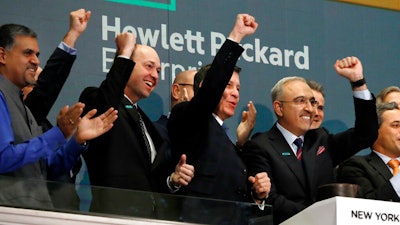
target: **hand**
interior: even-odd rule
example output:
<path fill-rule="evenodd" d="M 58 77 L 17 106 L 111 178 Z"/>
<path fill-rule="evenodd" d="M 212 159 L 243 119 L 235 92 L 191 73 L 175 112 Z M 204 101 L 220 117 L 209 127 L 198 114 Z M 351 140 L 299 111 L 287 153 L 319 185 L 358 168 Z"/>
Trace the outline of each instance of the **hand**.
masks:
<path fill-rule="evenodd" d="M 174 186 L 187 186 L 193 177 L 194 175 L 194 168 L 192 165 L 186 164 L 186 156 L 187 155 L 183 154 L 180 160 L 176 166 L 175 170 L 171 175 L 171 180 Z"/>
<path fill-rule="evenodd" d="M 104 113 L 94 118 L 91 118 L 96 114 L 97 110 L 93 109 L 86 114 L 80 121 L 74 136 L 77 142 L 81 144 L 85 143 L 85 141 L 90 140 L 99 136 L 105 133 L 110 130 L 113 126 L 113 122 L 117 119 L 117 115 L 118 111 L 111 107 Z"/>
<path fill-rule="evenodd" d="M 236 143 L 238 147 L 242 147 L 249 138 L 251 133 L 254 128 L 256 121 L 256 109 L 252 101 L 248 101 L 250 102 L 247 104 L 248 110 L 249 111 L 243 111 L 242 113 L 242 117 L 241 122 L 237 128 L 237 143 Z"/>
<path fill-rule="evenodd" d="M 180 102 L 183 102 L 191 100 L 189 98 L 187 89 L 184 87 L 183 88 L 183 92 L 182 99 L 181 98 Z"/>
<path fill-rule="evenodd" d="M 84 105 L 83 103 L 77 103 L 74 105 L 70 109 L 68 105 L 63 107 L 60 111 L 57 117 L 57 125 L 64 135 L 66 139 L 70 138 L 75 131 L 80 121 L 80 115 L 81 115 L 83 111 Z"/>
<path fill-rule="evenodd" d="M 63 40 L 67 45 L 73 48 L 74 48 L 76 41 L 81 34 L 86 30 L 87 26 L 89 20 L 91 15 L 91 11 L 85 11 L 84 9 L 80 9 L 70 13 L 70 26 L 69 30 Z"/>
<path fill-rule="evenodd" d="M 115 40 L 117 47 L 117 55 L 125 56 L 126 57 L 131 58 L 135 48 L 136 44 L 136 37 L 134 34 L 127 32 L 119 34 L 118 34 Z"/>
<path fill-rule="evenodd" d="M 229 35 L 229 38 L 238 43 L 245 37 L 254 33 L 258 27 L 258 23 L 256 22 L 254 17 L 248 14 L 238 14 L 236 18 L 235 24 L 233 29 Z"/>
<path fill-rule="evenodd" d="M 341 59 L 335 62 L 334 67 L 337 73 L 342 76 L 346 78 L 351 82 L 354 82 L 359 80 L 363 78 L 363 70 L 361 61 L 356 57 L 352 56 Z"/>
<path fill-rule="evenodd" d="M 260 199 L 265 199 L 268 195 L 270 191 L 271 187 L 271 184 L 270 179 L 265 171 L 260 173 L 258 173 L 253 177 L 254 176 L 249 176 L 248 180 L 252 183 L 253 195 L 256 199 L 255 199 L 257 203 L 261 203 L 263 201 Z"/>

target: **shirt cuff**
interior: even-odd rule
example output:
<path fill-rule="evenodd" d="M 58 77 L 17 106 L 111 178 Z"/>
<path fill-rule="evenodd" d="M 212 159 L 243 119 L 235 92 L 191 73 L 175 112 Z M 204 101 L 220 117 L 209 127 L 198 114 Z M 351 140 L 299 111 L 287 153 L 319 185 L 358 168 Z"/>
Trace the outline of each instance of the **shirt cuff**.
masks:
<path fill-rule="evenodd" d="M 173 185 L 171 178 L 171 176 L 168 176 L 166 182 L 167 182 L 167 186 L 168 186 L 170 192 L 173 193 L 174 193 L 180 190 L 181 186 L 177 186 Z"/>
<path fill-rule="evenodd" d="M 58 46 L 58 48 L 66 52 L 71 55 L 77 55 L 77 51 L 76 49 L 69 46 L 64 42 L 61 42 Z"/>
<path fill-rule="evenodd" d="M 256 199 L 257 200 L 261 201 L 260 200 L 262 199 L 255 198 L 253 194 L 253 192 L 251 192 L 251 193 L 253 200 L 257 205 L 260 210 L 264 210 L 265 206 L 265 202 L 268 197 L 268 195 L 266 196 L 264 200 L 263 199 L 261 203 L 257 203 Z"/>
<path fill-rule="evenodd" d="M 367 89 L 368 90 L 354 91 L 353 90 L 353 94 L 355 98 L 357 98 L 365 100 L 372 100 L 372 96 L 371 92 Z"/>

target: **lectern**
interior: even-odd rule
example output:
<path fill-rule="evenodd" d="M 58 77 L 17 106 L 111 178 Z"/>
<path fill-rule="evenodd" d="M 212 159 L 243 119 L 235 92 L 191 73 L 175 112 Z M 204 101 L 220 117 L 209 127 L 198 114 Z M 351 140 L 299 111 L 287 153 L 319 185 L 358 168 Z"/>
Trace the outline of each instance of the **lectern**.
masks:
<path fill-rule="evenodd" d="M 400 203 L 384 201 L 357 198 L 343 197 L 334 197 L 318 202 L 317 202 L 280 224 L 281 225 L 385 225 L 400 224 Z"/>

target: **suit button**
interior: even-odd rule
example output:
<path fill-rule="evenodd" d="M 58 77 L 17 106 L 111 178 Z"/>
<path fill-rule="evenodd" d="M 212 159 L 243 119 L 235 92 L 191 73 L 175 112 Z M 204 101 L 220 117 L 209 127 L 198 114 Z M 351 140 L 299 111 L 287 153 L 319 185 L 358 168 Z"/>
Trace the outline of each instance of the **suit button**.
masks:
<path fill-rule="evenodd" d="M 245 169 L 243 169 L 242 172 L 244 175 L 247 175 L 247 170 Z"/>

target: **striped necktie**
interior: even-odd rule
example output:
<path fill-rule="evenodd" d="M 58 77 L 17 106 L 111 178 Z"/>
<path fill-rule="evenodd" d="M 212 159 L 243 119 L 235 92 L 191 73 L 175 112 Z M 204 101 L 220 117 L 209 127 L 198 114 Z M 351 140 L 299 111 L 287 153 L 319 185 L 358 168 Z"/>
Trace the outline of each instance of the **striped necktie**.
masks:
<path fill-rule="evenodd" d="M 299 161 L 302 159 L 302 148 L 303 142 L 301 138 L 297 138 L 293 143 L 296 145 L 297 149 L 296 156 Z"/>

